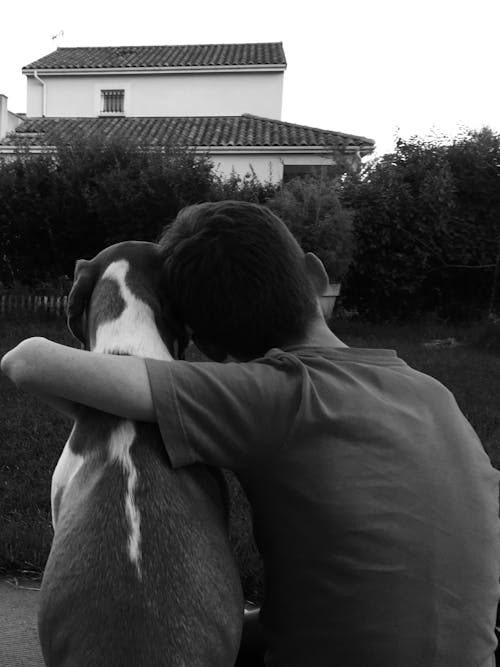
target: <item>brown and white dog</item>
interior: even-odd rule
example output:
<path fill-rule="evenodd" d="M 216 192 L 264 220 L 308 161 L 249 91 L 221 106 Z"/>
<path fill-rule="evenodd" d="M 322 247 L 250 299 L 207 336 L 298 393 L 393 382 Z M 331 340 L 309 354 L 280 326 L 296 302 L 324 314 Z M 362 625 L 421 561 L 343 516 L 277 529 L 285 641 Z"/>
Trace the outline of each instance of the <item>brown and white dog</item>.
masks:
<path fill-rule="evenodd" d="M 219 475 L 201 464 L 172 471 L 157 425 L 128 421 L 83 406 L 53 475 L 51 496 L 54 538 L 42 583 L 39 616 L 39 636 L 47 667 L 232 667 L 238 654 L 243 612 L 243 601 L 238 571 L 228 543 L 224 492 Z M 69 299 L 69 327 L 92 351 L 173 360 L 168 347 L 173 342 L 166 328 L 159 299 L 161 260 L 157 244 L 127 241 L 107 248 L 90 261 L 80 260 L 75 268 L 75 280 Z"/>

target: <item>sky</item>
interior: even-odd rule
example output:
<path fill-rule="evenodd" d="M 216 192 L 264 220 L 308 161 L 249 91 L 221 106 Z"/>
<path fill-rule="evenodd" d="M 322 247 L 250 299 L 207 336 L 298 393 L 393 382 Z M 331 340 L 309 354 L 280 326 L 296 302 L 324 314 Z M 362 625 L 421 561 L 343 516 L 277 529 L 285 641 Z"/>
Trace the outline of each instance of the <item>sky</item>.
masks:
<path fill-rule="evenodd" d="M 500 41 L 497 34 L 500 21 L 500 0 L 306 0 L 252 0 L 243 3 L 237 0 L 131 1 L 89 0 L 77 3 L 71 0 L 24 0 L 20 2 L 4 2 L 0 16 L 0 92 L 9 98 L 8 109 L 15 112 L 26 112 L 26 78 L 21 72 L 22 67 L 60 47 L 264 42 L 283 41 L 287 64 L 284 81 L 282 120 L 372 138 L 377 142 L 377 155 L 393 151 L 396 137 L 444 135 L 454 137 L 464 128 L 478 129 L 485 125 L 500 132 Z"/>

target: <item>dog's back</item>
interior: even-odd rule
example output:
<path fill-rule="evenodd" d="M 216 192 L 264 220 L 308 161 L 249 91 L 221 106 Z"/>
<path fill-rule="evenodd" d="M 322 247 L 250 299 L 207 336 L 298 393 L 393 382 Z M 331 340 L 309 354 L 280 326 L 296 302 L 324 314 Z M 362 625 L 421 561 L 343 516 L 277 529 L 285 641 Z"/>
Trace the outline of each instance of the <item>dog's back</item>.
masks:
<path fill-rule="evenodd" d="M 238 572 L 229 548 L 221 475 L 202 465 L 174 471 L 170 467 L 157 425 L 127 421 L 83 407 L 53 477 L 53 515 L 55 534 L 42 585 L 39 624 L 43 653 L 49 666 L 73 665 L 151 667 L 157 665 L 199 667 L 234 665 L 241 631 L 242 599 Z M 122 261 L 111 263 L 93 291 L 91 316 L 97 320 L 93 350 L 172 359 L 158 333 L 153 312 L 144 307 L 144 294 L 138 300 L 133 292 L 133 268 Z"/>

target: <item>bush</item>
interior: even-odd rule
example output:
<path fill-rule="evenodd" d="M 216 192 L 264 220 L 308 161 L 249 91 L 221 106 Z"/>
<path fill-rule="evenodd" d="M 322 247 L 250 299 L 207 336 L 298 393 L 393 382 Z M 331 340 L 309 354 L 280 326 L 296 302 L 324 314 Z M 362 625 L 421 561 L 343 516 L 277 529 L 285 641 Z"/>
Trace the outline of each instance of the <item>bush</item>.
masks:
<path fill-rule="evenodd" d="M 224 177 L 218 174 L 212 175 L 212 185 L 209 197 L 210 201 L 233 200 L 242 200 L 260 204 L 264 204 L 275 195 L 279 187 L 271 182 L 270 180 L 264 183 L 259 180 L 254 170 L 252 168 L 244 176 L 240 176 L 234 169 L 229 177 Z"/>
<path fill-rule="evenodd" d="M 352 212 L 343 207 L 339 198 L 339 182 L 308 177 L 293 179 L 283 186 L 274 197 L 266 202 L 269 207 L 284 220 L 306 253 L 313 252 L 323 261 L 331 282 L 338 281 L 344 276 L 350 265 L 353 253 Z"/>
<path fill-rule="evenodd" d="M 345 179 L 342 190 L 342 202 L 355 210 L 354 231 L 356 242 L 354 259 L 342 293 L 348 305 L 355 306 L 363 315 L 372 319 L 383 319 L 417 317 L 424 313 L 433 312 L 444 318 L 472 320 L 498 309 L 500 271 L 494 272 L 500 260 L 500 136 L 485 128 L 479 132 L 467 131 L 455 140 L 443 139 L 398 141 L 396 151 L 368 164 L 359 176 L 350 176 Z"/>
<path fill-rule="evenodd" d="M 337 182 L 297 179 L 281 187 L 269 182 L 260 182 L 252 169 L 242 177 L 235 172 L 227 179 L 216 173 L 208 155 L 197 155 L 194 151 L 165 147 L 161 150 L 143 150 L 138 144 L 96 137 L 57 146 L 55 152 L 34 154 L 20 150 L 13 161 L 0 163 L 0 283 L 8 287 L 21 284 L 33 286 L 52 283 L 60 276 L 72 276 L 75 259 L 92 257 L 105 246 L 127 239 L 156 240 L 165 226 L 171 222 L 183 206 L 199 202 L 235 199 L 269 205 L 283 218 L 306 251 L 314 251 L 322 258 L 333 281 L 345 274 L 352 255 L 352 215 L 340 205 Z"/>
<path fill-rule="evenodd" d="M 160 151 L 144 151 L 132 142 L 111 141 L 97 136 L 91 139 L 57 147 L 55 153 L 30 154 L 20 151 L 13 161 L 0 163 L 0 281 L 9 286 L 16 280 L 25 283 L 48 282 L 61 275 L 72 275 L 75 260 L 79 257 L 91 257 L 107 245 L 127 239 L 155 240 L 165 224 L 172 220 L 182 206 L 207 199 L 212 185 L 212 166 L 207 156 L 195 155 L 193 151 L 179 150 L 166 147 Z"/>

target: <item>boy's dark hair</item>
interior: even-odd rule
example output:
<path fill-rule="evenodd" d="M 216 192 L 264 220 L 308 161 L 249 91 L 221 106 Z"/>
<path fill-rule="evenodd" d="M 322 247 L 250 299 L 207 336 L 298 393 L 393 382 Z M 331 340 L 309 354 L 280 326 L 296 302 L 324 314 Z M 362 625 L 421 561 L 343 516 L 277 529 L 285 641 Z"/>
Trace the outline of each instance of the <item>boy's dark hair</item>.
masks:
<path fill-rule="evenodd" d="M 316 314 L 316 301 L 313 286 L 307 275 L 303 261 L 304 253 L 284 223 L 266 207 L 242 201 L 224 201 L 190 206 L 180 211 L 175 220 L 164 232 L 160 240 L 164 259 L 164 281 L 166 296 L 177 318 L 192 329 L 197 340 L 217 346 L 230 355 L 240 359 L 251 358 L 264 354 L 268 349 L 302 338 L 311 319 Z"/>

